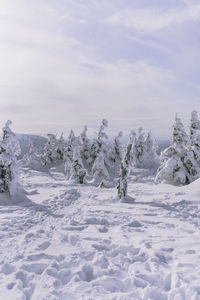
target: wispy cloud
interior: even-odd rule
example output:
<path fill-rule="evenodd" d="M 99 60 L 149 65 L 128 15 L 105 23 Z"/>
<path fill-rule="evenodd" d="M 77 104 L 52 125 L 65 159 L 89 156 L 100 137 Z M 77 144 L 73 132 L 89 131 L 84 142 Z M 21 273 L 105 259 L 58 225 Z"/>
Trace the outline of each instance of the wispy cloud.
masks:
<path fill-rule="evenodd" d="M 112 25 L 125 26 L 133 29 L 139 32 L 146 34 L 152 33 L 152 32 L 163 29 L 169 26 L 176 25 L 180 25 L 186 22 L 193 21 L 200 21 L 200 4 L 194 4 L 183 8 L 163 10 L 161 7 L 137 8 L 139 9 L 130 10 L 124 9 L 112 15 L 105 19 L 105 23 Z"/>

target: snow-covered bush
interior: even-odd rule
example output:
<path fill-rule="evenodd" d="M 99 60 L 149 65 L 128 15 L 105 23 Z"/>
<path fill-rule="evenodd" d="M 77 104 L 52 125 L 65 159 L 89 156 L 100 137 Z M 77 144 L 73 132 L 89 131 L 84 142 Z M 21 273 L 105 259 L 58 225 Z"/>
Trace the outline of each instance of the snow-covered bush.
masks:
<path fill-rule="evenodd" d="M 194 156 L 193 151 L 191 151 L 189 140 L 181 120 L 176 114 L 175 121 L 173 128 L 173 136 L 171 145 L 161 153 L 161 158 L 162 164 L 158 170 L 155 180 L 155 183 L 159 183 L 164 182 L 171 184 L 178 185 L 183 185 L 188 184 L 195 180 L 199 175 L 200 170 L 196 160 Z"/>
<path fill-rule="evenodd" d="M 0 192 L 8 192 L 11 196 L 16 194 L 19 192 L 20 188 L 18 177 L 17 156 L 19 155 L 20 151 L 19 143 L 18 142 L 15 135 L 10 128 L 10 126 L 12 122 L 8 120 L 3 129 L 3 134 L 2 139 L 0 142 Z"/>
<path fill-rule="evenodd" d="M 119 179 L 117 187 L 118 195 L 119 199 L 123 200 L 127 195 L 128 183 L 128 179 L 130 172 L 131 167 L 133 162 L 133 144 L 135 137 L 135 133 L 136 132 L 132 131 L 129 137 L 129 141 L 125 149 L 121 164 L 120 173 Z"/>

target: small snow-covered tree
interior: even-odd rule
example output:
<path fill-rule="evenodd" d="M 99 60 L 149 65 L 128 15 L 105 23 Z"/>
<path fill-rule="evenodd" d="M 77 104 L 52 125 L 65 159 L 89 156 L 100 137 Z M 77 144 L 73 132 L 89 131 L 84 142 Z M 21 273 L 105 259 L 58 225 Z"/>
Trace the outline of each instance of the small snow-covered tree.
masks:
<path fill-rule="evenodd" d="M 48 134 L 48 140 L 44 147 L 44 150 L 42 155 L 41 156 L 42 165 L 45 166 L 57 163 L 57 148 L 58 142 L 55 135 L 53 134 Z"/>
<path fill-rule="evenodd" d="M 63 135 L 62 133 L 57 143 L 57 150 L 56 148 L 57 156 L 57 160 L 59 161 L 63 161 L 64 154 L 65 150 L 65 142 L 63 136 Z"/>
<path fill-rule="evenodd" d="M 92 172 L 94 180 L 94 182 L 100 185 L 100 187 L 105 187 L 107 182 L 109 178 L 109 174 L 107 169 L 105 165 L 105 159 L 103 151 L 99 152 L 97 157 L 96 158 L 92 168 Z"/>
<path fill-rule="evenodd" d="M 139 168 L 143 167 L 143 157 L 145 150 L 145 134 L 142 127 L 141 126 L 138 130 L 138 134 L 135 133 L 134 145 L 133 146 L 134 164 L 135 167 Z"/>
<path fill-rule="evenodd" d="M 90 151 L 91 147 L 89 138 L 87 136 L 87 126 L 85 126 L 81 134 L 80 133 L 81 146 L 80 153 L 84 164 L 87 166 L 87 163 L 89 159 L 90 155 Z"/>
<path fill-rule="evenodd" d="M 19 192 L 20 188 L 18 177 L 17 157 L 20 153 L 20 147 L 15 135 L 10 128 L 10 126 L 13 122 L 9 121 L 8 120 L 3 129 L 3 136 L 1 141 L 0 142 L 0 192 L 7 192 L 12 196 Z"/>
<path fill-rule="evenodd" d="M 120 142 L 120 138 L 121 138 L 123 134 L 122 132 L 118 132 L 120 133 L 114 138 L 114 142 L 109 152 L 109 158 L 110 160 L 113 164 L 121 162 L 122 158 L 122 146 Z"/>
<path fill-rule="evenodd" d="M 197 178 L 200 170 L 198 165 L 194 157 L 194 155 L 190 148 L 189 140 L 181 120 L 176 114 L 175 121 L 173 127 L 173 136 L 171 145 L 161 153 L 161 158 L 162 164 L 159 168 L 155 179 L 155 183 L 159 183 L 164 182 L 171 184 L 178 185 L 183 185 L 188 184 Z"/>
<path fill-rule="evenodd" d="M 68 180 L 70 177 L 71 168 L 73 160 L 74 150 L 76 144 L 77 146 L 77 139 L 74 134 L 73 130 L 71 130 L 64 149 L 63 157 L 64 171 L 67 177 Z"/>
<path fill-rule="evenodd" d="M 128 179 L 130 172 L 131 167 L 133 162 L 133 145 L 135 137 L 135 133 L 136 132 L 132 131 L 129 137 L 129 141 L 125 149 L 121 164 L 120 173 L 119 179 L 117 187 L 118 195 L 119 199 L 123 200 L 127 195 L 128 185 Z"/>
<path fill-rule="evenodd" d="M 73 158 L 73 159 L 71 163 L 70 174 L 70 180 L 74 181 L 76 183 L 83 184 L 85 181 L 85 177 L 87 174 L 87 172 L 83 165 L 83 164 L 80 153 L 80 147 L 77 143 L 77 147 L 74 149 Z"/>

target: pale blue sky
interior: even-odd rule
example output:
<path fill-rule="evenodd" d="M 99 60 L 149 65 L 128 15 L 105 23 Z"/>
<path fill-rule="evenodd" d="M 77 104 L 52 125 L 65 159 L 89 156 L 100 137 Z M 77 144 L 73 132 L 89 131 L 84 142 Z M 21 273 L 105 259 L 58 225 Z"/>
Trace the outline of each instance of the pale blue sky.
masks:
<path fill-rule="evenodd" d="M 85 124 L 92 130 L 97 128 L 102 118 L 108 118 L 111 135 L 120 130 L 125 132 L 142 126 L 148 130 L 152 130 L 154 136 L 165 137 L 169 136 L 175 112 L 179 113 L 187 127 L 190 117 L 190 112 L 195 108 L 198 112 L 200 100 L 200 1 L 185 0 L 53 0 L 0 0 L 0 126 L 8 119 L 13 120 L 13 128 L 19 132 L 39 133 L 68 131 L 73 127 L 78 133 Z"/>

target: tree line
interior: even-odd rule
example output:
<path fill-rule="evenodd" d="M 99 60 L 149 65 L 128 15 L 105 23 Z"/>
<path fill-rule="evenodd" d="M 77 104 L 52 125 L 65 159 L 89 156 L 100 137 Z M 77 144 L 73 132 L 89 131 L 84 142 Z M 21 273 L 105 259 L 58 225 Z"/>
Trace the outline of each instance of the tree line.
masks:
<path fill-rule="evenodd" d="M 151 132 L 145 133 L 141 127 L 138 131 L 131 131 L 126 146 L 121 143 L 122 131 L 117 135 L 111 143 L 106 132 L 108 125 L 108 120 L 103 119 L 100 125 L 99 129 L 94 138 L 89 138 L 87 134 L 87 127 L 86 125 L 79 136 L 75 136 L 73 129 L 66 140 L 62 135 L 58 138 L 53 134 L 48 134 L 46 143 L 42 153 L 39 153 L 31 140 L 29 144 L 29 149 L 20 162 L 16 160 L 20 150 L 19 144 L 15 135 L 10 128 L 11 120 L 5 124 L 0 142 L 0 192 L 6 192 L 13 195 L 19 191 L 20 187 L 18 180 L 18 165 L 38 170 L 48 170 L 53 167 L 57 167 L 65 174 L 67 182 L 77 184 L 92 184 L 101 187 L 116 187 L 119 199 L 123 199 L 127 197 L 128 185 L 128 179 L 131 171 L 135 168 L 153 169 L 156 173 L 155 178 L 155 183 L 161 183 L 163 182 L 176 185 L 183 185 L 188 184 L 200 177 L 200 123 L 197 112 L 194 110 L 191 114 L 191 121 L 188 135 L 180 118 L 176 115 L 172 130 L 172 138 L 170 146 L 163 151 L 158 155 L 156 141 L 151 137 Z"/>

